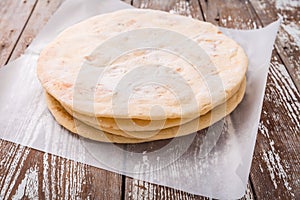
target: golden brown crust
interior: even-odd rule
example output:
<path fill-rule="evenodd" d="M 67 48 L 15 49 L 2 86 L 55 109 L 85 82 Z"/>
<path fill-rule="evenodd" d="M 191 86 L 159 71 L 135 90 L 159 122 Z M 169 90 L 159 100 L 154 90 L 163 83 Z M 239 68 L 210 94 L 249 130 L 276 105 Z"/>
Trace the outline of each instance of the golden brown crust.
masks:
<path fill-rule="evenodd" d="M 179 128 L 178 126 L 166 129 L 162 129 L 159 133 L 149 138 L 145 137 L 148 135 L 141 135 L 142 138 L 129 138 L 133 137 L 123 132 L 122 136 L 110 133 L 107 128 L 107 132 L 96 129 L 80 121 L 74 119 L 61 105 L 57 100 L 47 93 L 45 93 L 47 101 L 48 107 L 50 111 L 58 123 L 70 131 L 84 137 L 94 140 L 103 142 L 120 143 L 139 143 L 151 141 L 176 137 L 185 135 L 190 134 L 207 127 L 218 121 L 233 111 L 241 101 L 244 95 L 246 87 L 246 80 L 245 78 L 240 88 L 237 93 L 233 96 L 225 103 L 217 107 L 208 113 L 194 120 L 183 125 Z M 143 134 L 142 132 L 139 134 Z"/>

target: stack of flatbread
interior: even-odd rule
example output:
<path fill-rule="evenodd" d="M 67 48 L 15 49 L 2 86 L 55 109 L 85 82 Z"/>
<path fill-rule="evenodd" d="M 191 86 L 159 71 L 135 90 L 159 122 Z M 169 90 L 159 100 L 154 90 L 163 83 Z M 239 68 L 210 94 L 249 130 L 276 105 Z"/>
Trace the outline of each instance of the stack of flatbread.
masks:
<path fill-rule="evenodd" d="M 41 52 L 38 62 L 37 75 L 45 91 L 48 107 L 57 122 L 70 131 L 84 137 L 99 141 L 118 143 L 138 143 L 176 137 L 190 134 L 207 127 L 218 121 L 233 111 L 241 101 L 245 92 L 248 61 L 243 49 L 234 41 L 226 36 L 214 25 L 189 18 L 160 11 L 131 9 L 96 16 L 72 26 L 65 30 Z"/>

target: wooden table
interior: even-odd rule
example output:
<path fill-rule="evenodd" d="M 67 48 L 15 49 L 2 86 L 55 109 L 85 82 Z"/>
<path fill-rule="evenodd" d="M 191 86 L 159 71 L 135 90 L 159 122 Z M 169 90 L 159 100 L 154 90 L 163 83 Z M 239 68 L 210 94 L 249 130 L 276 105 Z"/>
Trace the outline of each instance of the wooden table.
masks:
<path fill-rule="evenodd" d="M 172 0 L 168 1 L 162 0 L 126 0 L 126 2 L 138 8 L 145 8 L 158 9 L 189 16 L 221 26 L 242 29 L 250 29 L 262 27 L 277 19 L 278 14 L 283 15 L 284 22 L 280 29 L 273 52 L 265 95 L 264 102 L 247 192 L 244 199 L 300 199 L 300 62 L 300 7 L 296 0 L 277 1 L 261 0 Z M 0 199 L 10 199 L 17 196 L 26 199 L 35 199 L 39 197 L 43 199 L 73 199 L 77 197 L 84 199 L 201 199 L 205 198 L 162 186 L 140 181 L 117 174 L 48 154 L 26 147 L 0 140 Z M 64 0 L 0 0 L 0 67 L 18 57 L 26 48 L 63 1 Z"/>

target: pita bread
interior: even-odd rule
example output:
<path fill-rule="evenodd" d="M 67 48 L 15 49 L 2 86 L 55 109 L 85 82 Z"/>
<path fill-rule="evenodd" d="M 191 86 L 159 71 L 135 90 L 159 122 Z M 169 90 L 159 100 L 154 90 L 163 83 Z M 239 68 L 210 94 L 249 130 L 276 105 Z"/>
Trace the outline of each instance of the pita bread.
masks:
<path fill-rule="evenodd" d="M 110 132 L 115 134 L 120 135 L 118 130 L 133 132 L 143 131 L 144 132 L 151 131 L 155 131 L 172 127 L 181 125 L 193 120 L 193 118 L 173 119 L 159 120 L 155 120 L 149 121 L 151 120 L 131 119 L 116 119 L 112 118 L 94 117 L 82 114 L 72 110 L 66 107 L 63 108 L 71 115 L 75 118 L 97 129 L 98 129 Z M 238 91 L 235 95 L 239 92 L 241 91 Z"/>
<path fill-rule="evenodd" d="M 132 9 L 128 9 L 97 16 L 76 24 L 65 30 L 41 52 L 38 62 L 37 75 L 44 89 L 67 108 L 85 115 L 113 118 L 133 118 L 149 120 L 156 120 L 186 118 L 196 117 L 206 113 L 225 102 L 236 93 L 246 73 L 248 63 L 247 58 L 243 50 L 236 42 L 222 34 L 215 25 L 189 18 L 160 11 Z M 172 44 L 179 44 L 176 40 L 177 34 L 190 39 L 206 53 L 187 51 L 188 58 L 196 57 L 197 63 L 204 63 L 199 68 L 176 55 L 168 52 L 145 49 L 134 51 L 115 59 L 113 63 L 104 69 L 98 66 L 108 61 L 97 58 L 103 54 L 118 51 L 122 48 L 130 48 L 133 43 L 125 43 L 130 40 L 131 34 L 121 38 L 120 34 L 129 31 L 142 31 L 147 28 L 155 28 L 164 31 L 168 34 L 153 38 L 157 44 L 164 44 L 165 40 Z M 170 81 L 177 84 L 166 84 L 162 87 L 155 84 L 143 85 L 137 85 L 139 78 L 156 78 L 155 74 L 149 75 L 147 70 L 138 70 L 140 66 L 152 65 L 155 73 L 167 73 Z M 113 99 L 116 97 L 121 99 L 128 96 L 129 100 L 123 103 L 119 103 L 116 105 L 128 105 L 128 107 L 119 107 L 115 111 Z M 91 87 L 87 84 L 89 79 L 98 78 L 101 73 L 101 80 Z M 130 82 L 123 83 L 119 81 L 129 76 L 130 72 L 136 72 Z M 143 36 L 146 41 L 151 39 L 155 33 L 144 31 Z M 82 63 L 90 63 L 92 67 L 88 67 L 86 71 L 82 72 Z M 161 106 L 165 112 L 151 110 L 157 105 Z M 113 45 L 105 43 L 115 39 L 122 38 Z M 101 50 L 101 45 L 108 47 L 105 52 Z M 212 80 L 213 85 L 207 84 L 207 79 Z M 118 85 L 123 90 L 115 90 Z M 162 45 L 162 50 L 169 45 Z M 184 88 L 190 88 L 189 92 Z M 129 93 L 133 97 L 129 99 Z M 171 31 L 172 37 L 168 36 Z M 90 105 L 95 105 L 92 109 Z M 180 77 L 183 81 L 179 81 Z"/>
<path fill-rule="evenodd" d="M 88 123 L 89 125 L 97 128 L 98 126 L 101 130 L 101 127 L 111 129 L 117 130 L 138 131 L 150 131 L 164 129 L 171 127 L 177 126 L 188 122 L 194 119 L 192 118 L 186 118 L 182 119 L 178 118 L 162 120 L 152 120 L 132 119 L 128 119 L 122 118 L 118 119 L 103 117 L 94 117 L 82 114 L 78 112 L 70 110 L 69 108 L 65 107 L 63 108 L 71 115 L 75 118 L 81 121 Z"/>
<path fill-rule="evenodd" d="M 205 128 L 213 124 L 221 119 L 233 111 L 241 101 L 244 95 L 246 87 L 246 80 L 244 79 L 239 91 L 231 98 L 224 104 L 217 107 L 215 109 L 200 117 L 179 127 L 174 127 L 166 129 L 161 130 L 155 135 L 149 138 L 141 136 L 140 138 L 134 138 L 131 136 L 124 133 L 123 136 L 112 134 L 108 132 L 98 130 L 82 122 L 74 119 L 61 105 L 57 100 L 47 93 L 45 93 L 48 106 L 50 111 L 58 123 L 60 124 L 70 131 L 84 137 L 94 140 L 103 142 L 122 143 L 139 143 L 170 138 L 187 135 L 193 133 L 197 131 Z M 138 134 L 143 134 L 142 132 Z"/>

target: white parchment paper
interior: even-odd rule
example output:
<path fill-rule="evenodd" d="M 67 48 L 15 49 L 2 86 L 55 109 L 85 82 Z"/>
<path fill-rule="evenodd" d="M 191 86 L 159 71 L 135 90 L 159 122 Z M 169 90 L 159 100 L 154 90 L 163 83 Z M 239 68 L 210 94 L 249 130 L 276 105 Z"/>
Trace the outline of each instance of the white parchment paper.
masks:
<path fill-rule="evenodd" d="M 36 63 L 40 50 L 60 32 L 67 27 L 89 17 L 99 14 L 131 7 L 126 4 L 117 0 L 67 0 L 52 17 L 49 22 L 21 57 L 0 69 L 0 138 L 49 153 L 139 179 L 154 183 L 171 187 L 199 195 L 223 199 L 234 199 L 242 197 L 245 192 L 251 164 L 263 99 L 270 59 L 273 45 L 280 22 L 279 20 L 262 29 L 246 31 L 222 29 L 225 34 L 234 39 L 244 48 L 249 58 L 249 67 L 247 75 L 247 90 L 243 101 L 234 112 L 223 120 L 222 127 L 219 122 L 210 129 L 223 132 L 217 141 L 213 141 L 201 134 L 193 135 L 193 143 L 183 154 L 177 155 L 182 145 L 189 137 L 176 138 L 172 141 L 178 144 L 171 147 L 161 154 L 153 154 L 153 148 L 164 144 L 164 141 L 133 145 L 116 145 L 90 141 L 73 135 L 57 124 L 47 109 L 41 86 L 36 76 Z M 209 152 L 202 153 L 205 145 L 213 145 Z"/>

